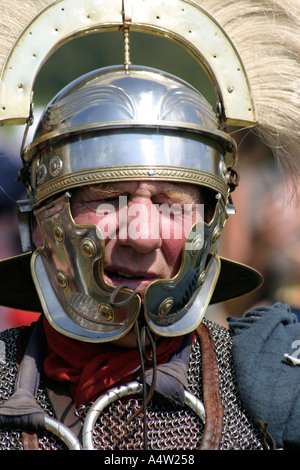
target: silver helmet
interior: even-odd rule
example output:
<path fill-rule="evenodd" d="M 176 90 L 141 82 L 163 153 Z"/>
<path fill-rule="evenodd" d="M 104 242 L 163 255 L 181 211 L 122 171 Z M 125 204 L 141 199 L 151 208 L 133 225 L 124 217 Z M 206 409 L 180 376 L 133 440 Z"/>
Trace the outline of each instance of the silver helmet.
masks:
<path fill-rule="evenodd" d="M 71 39 L 93 32 L 123 31 L 124 66 L 99 70 L 80 78 L 62 91 L 46 108 L 31 144 L 22 153 L 23 165 L 20 175 L 28 190 L 28 200 L 18 202 L 23 254 L 0 262 L 1 300 L 2 305 L 29 310 L 43 311 L 52 325 L 64 334 L 78 339 L 95 342 L 109 341 L 125 335 L 143 313 L 151 330 L 160 335 L 173 336 L 191 331 L 199 324 L 209 303 L 224 301 L 249 292 L 262 283 L 261 275 L 249 268 L 217 256 L 218 241 L 231 206 L 231 192 L 237 183 L 235 142 L 223 131 L 225 126 L 252 126 L 257 124 L 257 114 L 247 73 L 236 47 L 228 34 L 209 12 L 187 0 L 172 0 L 172 16 L 167 5 L 157 1 L 141 2 L 132 1 L 100 2 L 93 10 L 88 0 L 80 1 L 80 9 L 74 9 L 74 0 L 64 0 L 64 7 L 53 1 L 43 10 L 35 3 L 26 13 L 31 21 L 20 31 L 1 72 L 0 124 L 26 124 L 25 135 L 32 121 L 33 99 L 33 85 L 41 66 L 55 50 Z M 103 266 L 105 243 L 103 235 L 95 225 L 78 225 L 73 219 L 70 202 L 74 188 L 100 183 L 129 180 L 168 181 L 199 185 L 214 196 L 214 214 L 208 222 L 197 222 L 187 234 L 179 270 L 172 279 L 161 279 L 149 285 L 143 297 L 125 286 L 117 289 L 105 281 Z M 131 66 L 129 31 L 152 33 L 177 42 L 193 55 L 208 75 L 216 93 L 217 106 L 214 112 L 203 96 L 188 84 L 162 71 Z M 32 253 L 30 241 L 32 211 L 36 218 L 43 236 L 43 244 Z M 208 10 L 216 5 L 212 1 Z M 220 1 L 220 11 L 225 8 Z M 5 45 L 9 39 L 4 35 Z"/>
<path fill-rule="evenodd" d="M 219 129 L 216 116 L 206 99 L 190 85 L 178 78 L 158 70 L 143 67 L 132 67 L 129 74 L 125 73 L 124 67 L 109 67 L 92 72 L 76 80 L 59 93 L 46 108 L 40 121 L 32 143 L 24 152 L 25 173 L 29 167 L 30 179 L 29 185 L 32 191 L 33 203 L 35 207 L 50 197 L 72 187 L 94 183 L 127 180 L 169 180 L 203 185 L 221 193 L 226 200 L 228 189 L 228 181 L 235 163 L 235 143 L 229 135 Z"/>
<path fill-rule="evenodd" d="M 209 188 L 217 196 L 214 216 L 209 223 L 197 222 L 189 233 L 183 250 L 181 267 L 174 278 L 154 281 L 144 293 L 143 308 L 146 321 L 153 332 L 163 336 L 173 336 L 191 331 L 199 324 L 212 295 L 220 270 L 220 262 L 215 255 L 220 235 L 227 217 L 226 209 L 233 179 L 232 172 L 236 163 L 235 143 L 227 134 L 218 128 L 218 121 L 211 107 L 201 94 L 184 81 L 158 70 L 134 66 L 128 75 L 121 66 L 97 70 L 82 77 L 69 85 L 57 95 L 47 107 L 40 120 L 32 144 L 25 149 L 23 175 L 30 194 L 31 203 L 43 237 L 43 246 L 37 249 L 32 259 L 33 278 L 47 318 L 55 328 L 67 335 L 89 341 L 106 341 L 118 338 L 131 329 L 141 310 L 141 300 L 139 295 L 127 288 L 116 289 L 105 281 L 103 267 L 105 247 L 104 237 L 96 226 L 77 226 L 72 217 L 69 201 L 73 188 L 85 185 L 126 180 L 172 181 L 199 185 Z"/>

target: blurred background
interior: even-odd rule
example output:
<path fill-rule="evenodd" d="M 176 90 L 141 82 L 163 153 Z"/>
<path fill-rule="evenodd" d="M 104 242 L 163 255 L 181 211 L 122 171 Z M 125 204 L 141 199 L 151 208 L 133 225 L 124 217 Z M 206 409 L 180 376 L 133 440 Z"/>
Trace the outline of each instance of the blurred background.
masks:
<path fill-rule="evenodd" d="M 298 225 L 300 218 L 290 196 L 291 183 L 279 173 L 271 152 L 257 137 L 252 130 L 244 130 L 230 129 L 237 141 L 239 150 L 239 170 L 241 174 L 241 184 L 233 194 L 233 201 L 238 212 L 228 220 L 220 247 L 220 254 L 226 257 L 249 265 L 261 271 L 266 279 L 263 289 L 239 299 L 208 308 L 207 317 L 226 326 L 226 317 L 230 315 L 240 316 L 253 305 L 283 300 L 298 307 L 298 301 L 295 294 L 297 290 L 297 280 L 300 275 L 300 252 L 298 248 L 300 233 Z M 34 109 L 35 121 L 27 137 L 28 144 L 31 140 L 34 129 L 42 110 L 58 91 L 80 75 L 101 67 L 121 64 L 123 47 L 121 34 L 114 32 L 104 32 L 95 34 L 90 34 L 74 40 L 55 51 L 41 69 L 34 86 Z M 26 197 L 23 187 L 17 180 L 18 171 L 21 166 L 20 151 L 24 130 L 24 126 L 5 126 L 0 129 L 0 259 L 8 258 L 21 252 L 18 236 L 18 226 L 15 201 Z M 163 69 L 180 77 L 199 89 L 215 109 L 216 103 L 215 92 L 207 77 L 193 57 L 178 45 L 164 38 L 135 32 L 130 34 L 131 61 L 135 65 L 144 65 Z M 33 313 L 16 311 L 0 306 L 0 330 L 13 326 L 31 323 L 37 316 Z"/>

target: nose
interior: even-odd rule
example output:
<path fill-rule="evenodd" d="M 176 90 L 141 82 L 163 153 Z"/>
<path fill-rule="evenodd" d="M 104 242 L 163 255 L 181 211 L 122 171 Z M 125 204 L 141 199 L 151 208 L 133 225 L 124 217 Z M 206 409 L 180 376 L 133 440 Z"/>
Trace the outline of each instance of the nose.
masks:
<path fill-rule="evenodd" d="M 142 199 L 142 198 L 129 202 L 127 207 L 120 213 L 118 242 L 122 245 L 130 246 L 136 251 L 143 254 L 148 253 L 162 246 L 160 220 L 159 211 L 149 198 Z"/>

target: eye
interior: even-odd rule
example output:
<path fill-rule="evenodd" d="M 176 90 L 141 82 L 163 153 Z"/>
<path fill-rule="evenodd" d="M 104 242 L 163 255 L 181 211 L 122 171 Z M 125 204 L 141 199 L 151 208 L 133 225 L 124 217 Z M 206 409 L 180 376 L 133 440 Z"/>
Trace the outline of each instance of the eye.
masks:
<path fill-rule="evenodd" d="M 106 204 L 110 204 L 116 207 L 119 203 L 119 196 L 113 196 L 111 197 L 107 197 L 99 199 L 98 202 L 98 203 L 102 204 L 100 203 L 102 202 Z"/>
<path fill-rule="evenodd" d="M 179 218 L 181 219 L 183 216 L 184 210 L 183 212 L 183 207 L 178 203 L 174 203 L 168 202 L 170 203 L 162 203 L 158 205 L 158 210 L 162 217 L 173 220 L 174 219 L 175 220 Z"/>
<path fill-rule="evenodd" d="M 154 204 L 169 206 L 171 206 L 178 203 L 178 200 L 176 201 L 171 198 L 167 196 L 162 195 L 158 195 L 151 198 L 151 199 Z"/>

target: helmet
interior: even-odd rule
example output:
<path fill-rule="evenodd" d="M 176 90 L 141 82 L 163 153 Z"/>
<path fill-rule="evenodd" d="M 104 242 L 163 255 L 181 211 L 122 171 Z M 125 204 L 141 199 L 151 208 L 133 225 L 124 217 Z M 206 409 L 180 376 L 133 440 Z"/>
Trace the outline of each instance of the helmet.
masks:
<path fill-rule="evenodd" d="M 215 41 L 213 53 L 206 43 L 202 54 L 204 65 L 208 70 L 215 63 L 215 81 L 221 83 L 220 97 L 215 111 L 200 93 L 187 83 L 163 71 L 139 66 L 121 66 L 99 69 L 81 77 L 62 90 L 46 107 L 31 143 L 23 150 L 21 178 L 28 190 L 28 201 L 20 204 L 20 215 L 33 212 L 43 236 L 43 246 L 30 253 L 2 263 L 3 285 L 7 284 L 10 273 L 28 301 L 27 309 L 42 309 L 52 326 L 67 336 L 86 341 L 98 342 L 115 340 L 126 334 L 142 313 L 151 331 L 162 336 L 177 336 L 194 330 L 201 321 L 209 303 L 228 299 L 246 293 L 261 284 L 261 276 L 255 271 L 220 258 L 217 254 L 219 240 L 228 215 L 232 208 L 231 193 L 237 183 L 237 159 L 235 142 L 224 130 L 224 119 L 234 123 L 235 113 L 237 122 L 253 124 L 255 115 L 247 78 L 237 52 L 222 29 L 203 11 L 197 8 L 195 12 L 211 31 Z M 77 224 L 73 218 L 70 202 L 74 188 L 101 183 L 144 180 L 178 182 L 205 187 L 214 199 L 214 212 L 211 220 L 194 223 L 186 237 L 180 268 L 173 278 L 154 281 L 147 288 L 142 300 L 138 292 L 130 290 L 126 285 L 116 288 L 105 281 L 104 271 L 105 239 L 99 228 L 91 224 Z M 6 123 L 21 122 L 24 118 L 15 116 L 25 102 L 24 94 L 30 88 L 24 79 L 18 86 L 19 93 L 15 100 L 23 99 L 16 111 L 9 102 L 0 109 Z M 28 258 L 31 263 L 31 272 L 38 301 L 22 275 L 17 279 L 16 273 L 28 272 Z M 33 22 L 27 38 L 34 37 L 37 23 L 50 19 L 42 12 L 37 22 Z M 228 61 L 234 65 L 229 83 L 222 64 Z M 195 11 L 196 6 L 184 1 L 185 9 L 177 1 L 181 16 L 187 9 Z M 18 298 L 6 300 L 3 292 L 3 304 L 18 306 Z M 12 69 L 7 61 L 5 68 L 4 82 Z M 124 37 L 127 41 L 128 24 L 123 22 Z M 174 38 L 181 29 L 180 20 L 174 30 Z M 112 13 L 119 17 L 119 9 L 112 5 Z M 245 103 L 241 106 L 238 102 L 239 93 Z M 49 15 L 58 13 L 50 6 Z M 136 27 L 140 28 L 140 21 L 136 18 Z M 58 29 L 58 34 L 70 35 Z M 54 50 L 56 46 L 48 44 L 49 49 Z"/>
<path fill-rule="evenodd" d="M 108 182 L 126 180 L 159 179 L 199 184 L 209 187 L 227 197 L 229 172 L 235 164 L 236 153 L 234 140 L 227 134 L 219 129 L 216 116 L 206 99 L 192 87 L 180 79 L 158 70 L 143 67 L 132 67 L 129 75 L 125 72 L 123 67 L 112 67 L 95 71 L 80 78 L 61 91 L 46 108 L 38 125 L 32 144 L 25 150 L 23 158 L 25 162 L 24 175 L 30 174 L 29 185 L 32 191 L 32 203 L 35 208 L 46 199 L 66 189 L 95 182 Z M 164 161 L 162 166 L 162 153 Z"/>
<path fill-rule="evenodd" d="M 210 299 L 220 270 L 220 264 L 214 256 L 227 215 L 226 210 L 229 189 L 229 177 L 236 158 L 235 143 L 228 135 L 219 129 L 216 117 L 211 107 L 203 96 L 188 84 L 178 78 L 151 68 L 133 67 L 128 75 L 122 67 L 112 67 L 91 72 L 72 83 L 59 93 L 46 108 L 37 127 L 32 144 L 25 149 L 23 158 L 25 162 L 23 173 L 30 191 L 34 213 L 43 236 L 44 246 L 37 249 L 32 259 L 33 277 L 46 315 L 53 326 L 68 335 L 91 341 L 106 341 L 116 339 L 125 334 L 132 327 L 141 310 L 141 297 L 124 286 L 118 290 L 104 281 L 105 244 L 103 235 L 96 226 L 77 226 L 72 217 L 69 201 L 74 187 L 127 180 L 169 181 L 200 185 L 211 189 L 217 197 L 214 218 L 208 223 L 198 222 L 188 234 L 179 271 L 174 278 L 154 281 L 146 290 L 143 301 L 145 319 L 152 331 L 163 336 L 172 336 L 191 331 L 197 326 Z"/>

